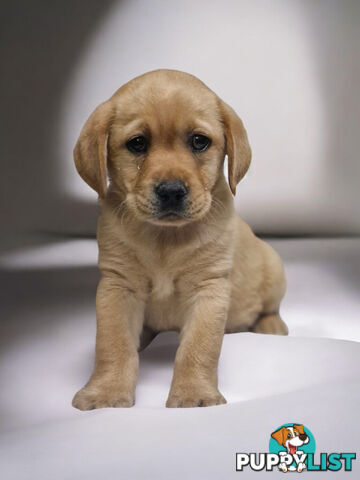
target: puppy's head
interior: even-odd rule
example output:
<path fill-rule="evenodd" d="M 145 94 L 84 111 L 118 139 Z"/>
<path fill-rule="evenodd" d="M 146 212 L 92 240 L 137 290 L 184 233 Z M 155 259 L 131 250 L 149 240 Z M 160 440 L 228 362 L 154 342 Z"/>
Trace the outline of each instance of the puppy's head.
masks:
<path fill-rule="evenodd" d="M 181 225 L 201 218 L 209 211 L 212 201 L 212 192 L 222 171 L 224 156 L 228 154 L 228 175 L 230 188 L 234 195 L 236 186 L 249 168 L 251 152 L 243 124 L 235 112 L 194 76 L 177 71 L 159 70 L 138 77 L 120 88 L 109 100 L 97 107 L 84 126 L 74 150 L 75 163 L 80 176 L 103 198 L 110 192 L 115 192 L 137 218 L 161 225 Z M 109 188 L 106 181 L 108 176 L 110 181 Z"/>

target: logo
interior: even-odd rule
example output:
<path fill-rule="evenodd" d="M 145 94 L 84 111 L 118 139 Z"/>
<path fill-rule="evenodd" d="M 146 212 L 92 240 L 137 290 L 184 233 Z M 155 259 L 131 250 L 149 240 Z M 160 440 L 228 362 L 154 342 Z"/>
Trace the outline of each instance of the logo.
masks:
<path fill-rule="evenodd" d="M 308 454 L 314 455 L 316 446 L 314 437 L 310 431 L 301 424 L 285 424 L 272 433 L 269 442 L 269 449 L 270 453 L 278 454 L 280 458 L 278 466 L 283 472 L 292 471 L 298 471 L 299 473 L 306 469 L 307 465 L 306 464 Z"/>
<path fill-rule="evenodd" d="M 283 472 L 296 472 L 300 473 L 306 470 L 311 471 L 338 471 L 342 469 L 345 471 L 352 471 L 352 463 L 356 458 L 356 453 L 320 453 L 319 459 L 315 461 L 315 453 L 316 445 L 314 436 L 309 429 L 302 424 L 296 423 L 288 423 L 279 427 L 270 434 L 269 447 L 269 453 L 236 453 L 236 471 L 243 471 L 246 467 L 256 471 L 271 471 L 275 468 Z"/>

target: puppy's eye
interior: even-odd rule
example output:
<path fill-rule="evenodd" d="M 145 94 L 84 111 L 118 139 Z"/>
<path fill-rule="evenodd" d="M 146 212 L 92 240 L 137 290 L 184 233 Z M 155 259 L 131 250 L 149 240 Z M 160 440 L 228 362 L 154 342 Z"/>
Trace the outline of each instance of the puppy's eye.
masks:
<path fill-rule="evenodd" d="M 290 438 L 291 438 L 291 434 L 289 433 L 287 437 Z"/>
<path fill-rule="evenodd" d="M 211 140 L 207 137 L 203 135 L 198 134 L 194 134 L 190 139 L 190 143 L 191 147 L 194 152 L 202 152 L 206 150 L 207 150 L 211 143 Z"/>
<path fill-rule="evenodd" d="M 148 143 L 146 138 L 143 136 L 138 136 L 131 139 L 126 142 L 126 148 L 132 153 L 138 154 L 145 153 L 148 147 Z"/>

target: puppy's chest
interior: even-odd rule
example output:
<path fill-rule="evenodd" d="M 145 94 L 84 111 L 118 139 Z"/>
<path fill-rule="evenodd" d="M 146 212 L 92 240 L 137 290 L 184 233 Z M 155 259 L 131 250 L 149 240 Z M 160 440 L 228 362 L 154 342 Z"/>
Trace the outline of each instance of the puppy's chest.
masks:
<path fill-rule="evenodd" d="M 173 329 L 178 330 L 181 328 L 181 322 L 178 305 L 179 301 L 179 297 L 176 286 L 176 281 L 172 273 L 158 267 L 153 272 L 151 279 L 151 288 L 146 307 L 146 321 L 147 325 L 156 330 L 160 331 Z"/>
<path fill-rule="evenodd" d="M 150 296 L 153 301 L 162 301 L 169 298 L 174 294 L 175 288 L 175 283 L 173 273 L 159 267 L 152 272 L 150 287 Z"/>
<path fill-rule="evenodd" d="M 146 255 L 141 259 L 142 263 L 145 267 L 147 275 L 150 281 L 149 284 L 149 300 L 154 301 L 163 301 L 171 298 L 175 294 L 176 286 L 176 279 L 181 276 L 182 268 L 182 261 L 179 261 L 178 256 L 165 255 L 158 252 L 153 253 L 152 255 Z"/>

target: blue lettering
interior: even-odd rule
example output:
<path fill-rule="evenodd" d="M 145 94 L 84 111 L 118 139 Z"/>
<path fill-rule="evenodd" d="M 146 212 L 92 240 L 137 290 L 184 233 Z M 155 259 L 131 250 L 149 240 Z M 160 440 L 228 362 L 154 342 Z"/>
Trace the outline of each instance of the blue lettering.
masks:
<path fill-rule="evenodd" d="M 311 453 L 309 453 L 307 459 L 307 467 L 308 471 L 316 471 L 320 470 L 320 466 L 318 465 L 314 465 L 314 455 Z"/>
<path fill-rule="evenodd" d="M 351 471 L 352 469 L 352 460 L 356 459 L 356 454 L 354 453 L 343 453 L 341 457 L 344 459 L 345 459 L 345 471 Z"/>
<path fill-rule="evenodd" d="M 321 465 L 321 471 L 326 471 L 327 469 L 327 454 L 325 453 L 321 453 L 320 457 Z"/>
<path fill-rule="evenodd" d="M 329 455 L 329 464 L 328 469 L 332 471 L 337 471 L 341 469 L 342 468 L 342 464 L 340 459 L 341 457 L 341 455 L 337 453 L 333 453 Z"/>

